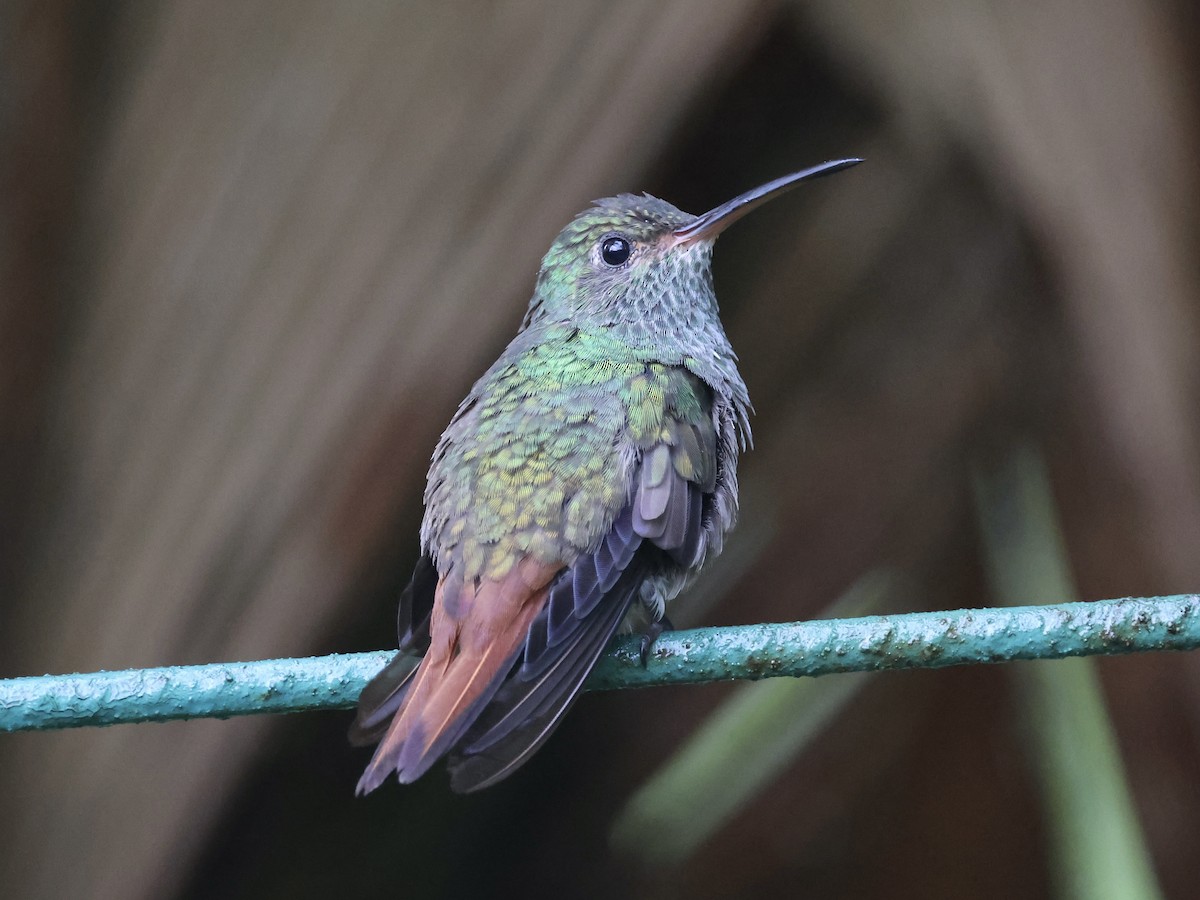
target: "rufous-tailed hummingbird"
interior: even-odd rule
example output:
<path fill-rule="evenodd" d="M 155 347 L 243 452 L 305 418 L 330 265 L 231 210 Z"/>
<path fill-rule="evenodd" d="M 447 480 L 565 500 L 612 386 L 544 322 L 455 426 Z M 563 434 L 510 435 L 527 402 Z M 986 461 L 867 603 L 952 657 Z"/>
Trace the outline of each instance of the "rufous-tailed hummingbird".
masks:
<path fill-rule="evenodd" d="M 602 652 L 636 602 L 652 617 L 642 654 L 663 627 L 665 607 L 721 547 L 738 511 L 737 460 L 750 438 L 748 392 L 719 318 L 709 266 L 715 239 L 730 223 L 804 181 L 845 169 L 860 159 L 826 162 L 762 185 L 696 218 L 653 196 L 621 195 L 599 201 L 564 227 L 545 256 L 519 333 L 464 399 L 436 448 L 427 481 L 420 558 L 399 605 L 400 653 L 363 691 L 350 739 L 379 745 L 356 789 L 369 793 L 393 771 L 405 783 L 413 781 L 447 755 L 454 789 L 465 793 L 494 784 L 528 760 L 559 724 Z"/>

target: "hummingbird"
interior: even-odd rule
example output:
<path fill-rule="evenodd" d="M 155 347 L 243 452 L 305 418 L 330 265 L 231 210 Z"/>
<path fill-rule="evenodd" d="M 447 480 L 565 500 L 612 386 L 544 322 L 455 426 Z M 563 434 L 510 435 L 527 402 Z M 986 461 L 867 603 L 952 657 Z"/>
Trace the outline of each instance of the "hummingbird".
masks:
<path fill-rule="evenodd" d="M 493 785 L 524 764 L 560 724 L 610 640 L 638 606 L 649 620 L 642 643 L 643 664 L 654 640 L 669 624 L 664 608 L 722 548 L 738 508 L 737 462 L 751 440 L 749 396 L 718 314 L 711 274 L 713 242 L 732 222 L 803 182 L 857 165 L 859 158 L 826 162 L 761 185 L 697 217 L 653 196 L 624 194 L 597 201 L 561 230 L 542 261 L 532 298 L 517 335 L 466 396 L 436 446 L 428 476 L 420 538 L 422 552 L 398 610 L 399 653 L 363 690 L 349 738 L 357 745 L 379 744 L 356 789 L 359 795 L 372 791 L 392 773 L 409 784 L 446 756 L 453 790 L 466 793 Z"/>

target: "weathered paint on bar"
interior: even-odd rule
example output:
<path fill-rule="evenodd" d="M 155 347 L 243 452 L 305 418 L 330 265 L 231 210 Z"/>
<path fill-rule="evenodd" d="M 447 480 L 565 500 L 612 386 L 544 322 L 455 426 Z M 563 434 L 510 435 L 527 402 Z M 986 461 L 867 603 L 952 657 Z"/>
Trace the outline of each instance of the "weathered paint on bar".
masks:
<path fill-rule="evenodd" d="M 805 622 L 699 629 L 662 634 L 644 668 L 639 662 L 637 636 L 622 638 L 600 663 L 587 684 L 591 691 L 781 676 L 814 676 L 842 672 L 941 667 L 968 664 L 1168 650 L 1188 650 L 1200 647 L 1200 594 L 1149 598 L 1132 598 L 1056 605 L 931 612 Z M 0 731 L 32 730 L 352 707 L 366 682 L 391 658 L 391 650 L 320 657 L 21 678 L 0 681 Z"/>

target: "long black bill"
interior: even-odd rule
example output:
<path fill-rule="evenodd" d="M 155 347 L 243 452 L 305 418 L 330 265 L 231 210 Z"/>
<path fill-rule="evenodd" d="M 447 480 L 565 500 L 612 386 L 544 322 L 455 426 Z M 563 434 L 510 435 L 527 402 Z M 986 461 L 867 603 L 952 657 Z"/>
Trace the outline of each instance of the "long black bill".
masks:
<path fill-rule="evenodd" d="M 790 190 L 798 184 L 852 167 L 863 161 L 859 157 L 826 162 L 782 177 L 755 188 L 701 215 L 693 221 L 676 229 L 673 233 L 677 244 L 686 244 L 715 239 L 725 228 L 756 208 Z"/>

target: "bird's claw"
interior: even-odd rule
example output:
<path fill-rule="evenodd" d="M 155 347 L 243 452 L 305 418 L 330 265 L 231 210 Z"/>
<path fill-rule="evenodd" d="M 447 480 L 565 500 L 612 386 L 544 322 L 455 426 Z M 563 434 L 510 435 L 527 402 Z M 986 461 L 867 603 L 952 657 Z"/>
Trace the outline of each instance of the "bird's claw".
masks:
<path fill-rule="evenodd" d="M 640 645 L 639 656 L 642 667 L 646 668 L 653 645 L 664 631 L 673 631 L 675 626 L 664 616 L 651 622 L 643 633 Z"/>

